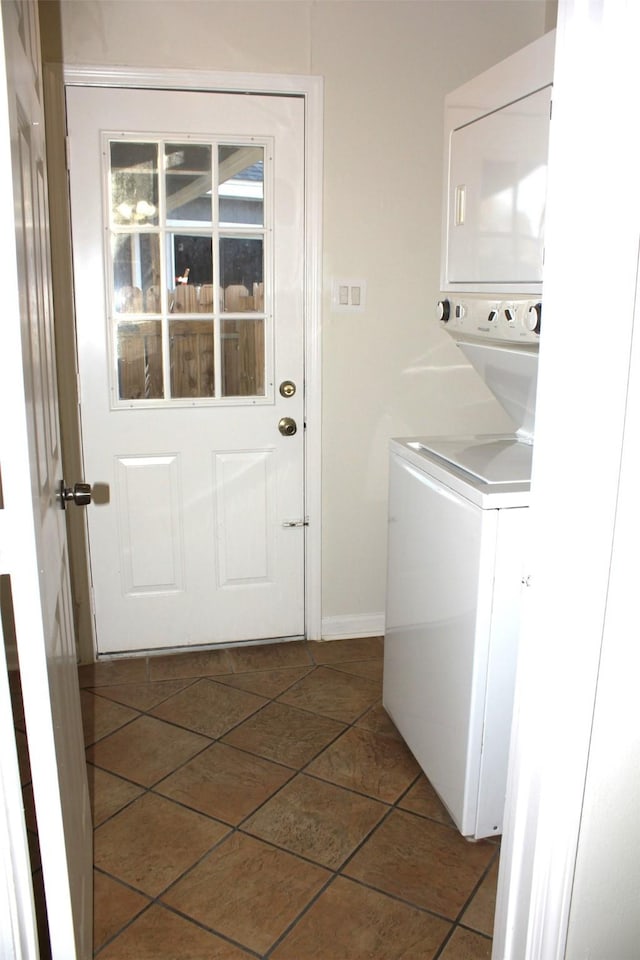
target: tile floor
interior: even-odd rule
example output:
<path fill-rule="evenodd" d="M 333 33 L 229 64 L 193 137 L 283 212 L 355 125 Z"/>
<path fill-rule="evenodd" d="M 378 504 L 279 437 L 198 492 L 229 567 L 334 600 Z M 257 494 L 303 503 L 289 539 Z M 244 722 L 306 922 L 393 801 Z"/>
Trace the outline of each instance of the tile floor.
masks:
<path fill-rule="evenodd" d="M 499 846 L 494 842 L 469 843 L 461 838 L 381 706 L 382 637 L 318 643 L 298 642 L 114 661 L 79 668 L 95 833 L 95 956 L 103 960 L 387 960 L 489 960 Z"/>

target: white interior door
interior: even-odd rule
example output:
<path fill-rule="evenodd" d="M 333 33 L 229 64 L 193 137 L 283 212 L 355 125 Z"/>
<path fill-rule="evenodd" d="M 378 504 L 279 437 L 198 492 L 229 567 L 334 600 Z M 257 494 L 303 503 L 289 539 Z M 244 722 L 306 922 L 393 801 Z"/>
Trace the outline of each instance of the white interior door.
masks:
<path fill-rule="evenodd" d="M 304 105 L 302 98 L 70 86 L 66 89 L 77 335 L 85 475 L 96 485 L 97 501 L 88 518 L 98 654 L 304 635 L 304 391 L 303 387 Z"/>
<path fill-rule="evenodd" d="M 53 960 L 91 957 L 92 875 L 92 839 L 69 584 L 65 524 L 59 498 L 61 472 L 49 258 L 44 129 L 41 90 L 39 34 L 36 2 L 2 4 L 2 21 L 6 67 L 0 70 L 0 209 L 4 226 L 3 263 L 3 344 L 0 353 L 0 404 L 3 412 L 0 435 L 0 466 L 2 486 L 0 505 L 0 572 L 8 577 L 14 618 L 19 669 Z M 35 956 L 28 921 L 24 874 L 18 875 L 19 837 L 9 831 L 11 877 L 4 857 L 4 876 L 22 889 L 15 901 L 21 905 L 12 934 L 2 928 L 3 956 Z M 16 820 L 15 795 L 3 777 L 3 812 L 10 823 Z"/>

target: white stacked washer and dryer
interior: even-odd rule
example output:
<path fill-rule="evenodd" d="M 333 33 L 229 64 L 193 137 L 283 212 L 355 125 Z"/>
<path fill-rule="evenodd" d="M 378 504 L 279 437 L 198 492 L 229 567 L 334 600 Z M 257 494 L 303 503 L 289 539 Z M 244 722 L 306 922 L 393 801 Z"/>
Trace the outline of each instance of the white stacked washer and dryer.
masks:
<path fill-rule="evenodd" d="M 464 837 L 477 839 L 502 833 L 531 474 L 538 351 L 542 313 L 543 234 L 554 35 L 549 34 L 447 97 L 446 110 L 445 194 L 441 285 L 445 295 L 438 305 L 438 318 L 515 422 L 509 434 L 393 439 L 390 444 L 388 563 L 383 704 Z"/>

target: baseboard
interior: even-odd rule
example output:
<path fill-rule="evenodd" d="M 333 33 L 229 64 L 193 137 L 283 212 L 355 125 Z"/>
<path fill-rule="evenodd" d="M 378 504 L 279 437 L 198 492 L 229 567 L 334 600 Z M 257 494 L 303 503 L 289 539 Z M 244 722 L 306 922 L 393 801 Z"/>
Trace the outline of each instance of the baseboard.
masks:
<path fill-rule="evenodd" d="M 322 619 L 321 632 L 321 640 L 330 640 L 379 636 L 384 635 L 385 619 L 384 612 L 370 614 L 354 615 L 347 615 L 335 617 L 326 617 Z"/>

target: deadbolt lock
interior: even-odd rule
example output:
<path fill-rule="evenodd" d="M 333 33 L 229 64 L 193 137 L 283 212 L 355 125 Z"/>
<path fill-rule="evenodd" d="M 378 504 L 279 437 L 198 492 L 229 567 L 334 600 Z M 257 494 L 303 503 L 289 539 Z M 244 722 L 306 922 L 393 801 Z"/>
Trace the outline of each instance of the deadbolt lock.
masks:
<path fill-rule="evenodd" d="M 279 391 L 282 396 L 288 398 L 293 397 L 296 392 L 296 386 L 294 382 L 289 380 L 285 380 L 280 384 Z"/>
<path fill-rule="evenodd" d="M 290 417 L 284 417 L 279 420 L 278 429 L 283 436 L 293 436 L 297 431 L 297 425 L 294 419 Z"/>

